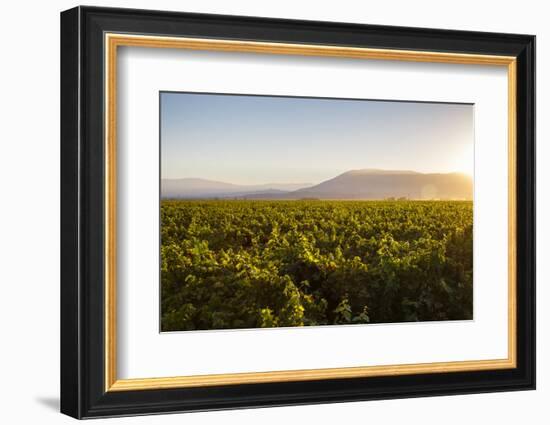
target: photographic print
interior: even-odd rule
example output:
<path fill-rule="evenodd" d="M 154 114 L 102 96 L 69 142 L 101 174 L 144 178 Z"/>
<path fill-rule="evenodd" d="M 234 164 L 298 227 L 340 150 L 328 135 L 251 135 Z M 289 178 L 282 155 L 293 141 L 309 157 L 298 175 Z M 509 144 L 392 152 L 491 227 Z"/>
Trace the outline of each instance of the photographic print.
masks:
<path fill-rule="evenodd" d="M 179 331 L 285 327 L 463 320 L 473 319 L 473 196 L 474 132 L 472 104 L 178 92 L 160 92 L 160 191 L 161 331 Z"/>

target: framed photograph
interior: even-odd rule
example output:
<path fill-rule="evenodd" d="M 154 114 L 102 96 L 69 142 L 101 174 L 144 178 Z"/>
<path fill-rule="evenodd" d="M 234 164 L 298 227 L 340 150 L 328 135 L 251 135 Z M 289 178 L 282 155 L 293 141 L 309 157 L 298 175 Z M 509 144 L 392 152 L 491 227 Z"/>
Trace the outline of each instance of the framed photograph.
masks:
<path fill-rule="evenodd" d="M 119 9 L 79 7 L 61 13 L 61 258 L 61 412 L 80 418 L 535 389 L 535 36 Z"/>

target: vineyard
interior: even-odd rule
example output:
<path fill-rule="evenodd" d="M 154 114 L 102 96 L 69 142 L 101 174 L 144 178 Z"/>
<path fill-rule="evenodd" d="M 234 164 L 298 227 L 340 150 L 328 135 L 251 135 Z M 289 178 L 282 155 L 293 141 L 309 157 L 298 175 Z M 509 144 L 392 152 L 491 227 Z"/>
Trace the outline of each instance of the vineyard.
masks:
<path fill-rule="evenodd" d="M 161 325 L 163 331 L 375 323 L 471 319 L 473 304 L 473 209 L 471 201 L 249 201 L 245 200 L 203 201 L 162 200 L 161 207 Z"/>

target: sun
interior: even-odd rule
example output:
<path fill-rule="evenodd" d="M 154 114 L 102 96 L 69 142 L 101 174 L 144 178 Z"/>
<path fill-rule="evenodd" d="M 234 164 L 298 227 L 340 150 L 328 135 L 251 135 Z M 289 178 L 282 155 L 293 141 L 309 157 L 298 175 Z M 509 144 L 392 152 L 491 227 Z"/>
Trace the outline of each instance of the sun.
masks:
<path fill-rule="evenodd" d="M 473 146 L 469 146 L 464 149 L 455 156 L 453 162 L 453 167 L 454 171 L 465 174 L 469 176 L 473 176 L 474 170 L 474 151 Z"/>

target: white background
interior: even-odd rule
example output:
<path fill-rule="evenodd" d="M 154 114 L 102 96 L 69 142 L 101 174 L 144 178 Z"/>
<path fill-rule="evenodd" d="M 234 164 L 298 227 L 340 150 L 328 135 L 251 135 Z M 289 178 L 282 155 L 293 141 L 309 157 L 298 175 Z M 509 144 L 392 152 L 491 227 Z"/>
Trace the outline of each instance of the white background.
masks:
<path fill-rule="evenodd" d="M 0 278 L 4 291 L 0 300 L 0 323 L 2 334 L 0 357 L 0 420 L 5 423 L 70 423 L 71 419 L 58 414 L 59 368 L 59 47 L 59 11 L 74 6 L 73 2 L 56 0 L 48 2 L 11 2 L 3 6 L 0 29 L 3 41 L 0 86 L 1 124 L 0 165 L 0 186 L 3 200 L 0 224 Z M 335 2 L 278 1 L 274 2 L 205 0 L 183 1 L 98 1 L 97 5 L 164 9 L 396 25 L 526 33 L 537 34 L 538 92 L 538 217 L 550 216 L 547 182 L 550 178 L 550 167 L 544 166 L 544 159 L 549 157 L 550 126 L 544 118 L 550 114 L 548 95 L 550 67 L 550 35 L 544 1 L 467 1 L 448 3 L 433 1 L 356 2 L 352 0 Z M 548 423 L 549 417 L 547 402 L 550 398 L 550 332 L 548 311 L 550 270 L 548 265 L 550 229 L 548 219 L 538 221 L 538 391 L 294 407 L 114 419 L 107 423 L 142 423 L 237 424 L 314 422 L 318 424 L 332 424 L 344 421 L 368 421 L 374 423 L 464 424 L 488 422 L 501 424 Z"/>
<path fill-rule="evenodd" d="M 118 278 L 117 282 L 118 378 L 134 378 L 364 366 L 507 358 L 507 269 L 507 216 L 508 148 L 507 129 L 507 67 L 449 64 L 435 64 L 329 58 L 130 48 L 123 48 L 119 54 L 118 127 L 117 149 L 118 163 Z M 158 109 L 159 90 L 313 96 L 473 103 L 475 107 L 474 248 L 474 320 L 466 321 L 268 329 L 198 332 L 159 333 L 159 181 Z"/>

